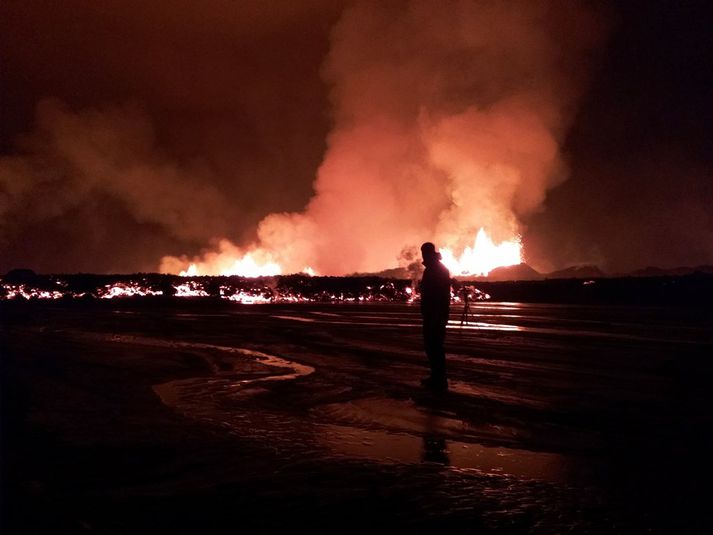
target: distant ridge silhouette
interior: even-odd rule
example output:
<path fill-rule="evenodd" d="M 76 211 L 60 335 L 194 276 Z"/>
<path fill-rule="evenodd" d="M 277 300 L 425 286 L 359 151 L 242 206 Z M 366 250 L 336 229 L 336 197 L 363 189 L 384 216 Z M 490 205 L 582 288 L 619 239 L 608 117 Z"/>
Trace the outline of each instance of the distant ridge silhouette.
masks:
<path fill-rule="evenodd" d="M 464 280 L 489 281 L 531 281 L 549 279 L 587 279 L 608 278 L 685 276 L 697 273 L 713 275 L 713 265 L 685 266 L 670 268 L 664 268 L 652 266 L 627 272 L 608 273 L 593 265 L 576 265 L 542 274 L 524 262 L 513 266 L 507 266 L 494 269 L 486 277 L 468 276 L 454 274 L 453 278 Z M 375 277 L 398 280 L 410 280 L 414 278 L 413 270 L 399 267 L 372 273 L 353 273 L 344 277 Z M 3 281 L 20 283 L 30 281 L 40 275 L 28 268 L 17 268 L 9 271 L 0 277 Z M 135 275 L 159 275 L 154 273 L 136 273 Z M 83 274 L 89 276 L 104 276 L 107 274 Z M 129 276 L 129 274 L 114 274 L 118 276 Z"/>
<path fill-rule="evenodd" d="M 575 265 L 559 270 L 558 270 L 545 274 L 545 278 L 552 279 L 586 278 L 591 279 L 606 277 L 609 276 L 598 267 L 594 265 Z"/>
<path fill-rule="evenodd" d="M 453 274 L 453 278 L 470 280 L 493 281 L 527 281 L 549 279 L 591 279 L 606 278 L 680 276 L 698 273 L 713 274 L 713 265 L 703 265 L 694 267 L 684 266 L 669 268 L 662 268 L 652 266 L 628 272 L 608 273 L 604 271 L 596 265 L 584 264 L 570 266 L 563 269 L 545 273 L 541 273 L 525 263 L 497 268 L 491 271 L 487 276 L 483 277 Z M 392 268 L 373 273 L 355 273 L 350 276 L 374 276 L 393 279 L 407 279 L 412 278 L 412 272 L 405 268 Z"/>

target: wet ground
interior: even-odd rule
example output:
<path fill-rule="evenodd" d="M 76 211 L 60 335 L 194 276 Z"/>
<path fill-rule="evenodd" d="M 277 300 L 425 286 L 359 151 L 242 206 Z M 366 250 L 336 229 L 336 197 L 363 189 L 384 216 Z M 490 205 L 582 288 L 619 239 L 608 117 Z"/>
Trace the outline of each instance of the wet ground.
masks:
<path fill-rule="evenodd" d="M 282 532 L 309 529 L 316 532 L 377 532 L 396 529 L 464 533 L 709 533 L 713 528 L 708 460 L 712 447 L 713 317 L 709 309 L 620 307 L 491 303 L 475 306 L 467 319 L 454 307 L 447 339 L 450 391 L 444 395 L 430 394 L 418 385 L 426 373 L 416 305 L 240 305 L 208 301 L 114 301 L 107 303 L 2 303 L 3 425 L 3 524 L 13 532 L 182 533 Z"/>

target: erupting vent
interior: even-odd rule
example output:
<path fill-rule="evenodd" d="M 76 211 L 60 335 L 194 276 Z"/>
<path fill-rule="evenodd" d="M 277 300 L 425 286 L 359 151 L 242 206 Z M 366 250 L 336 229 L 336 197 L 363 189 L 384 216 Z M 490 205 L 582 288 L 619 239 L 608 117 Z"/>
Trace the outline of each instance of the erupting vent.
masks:
<path fill-rule="evenodd" d="M 454 276 L 485 276 L 495 268 L 515 265 L 522 262 L 522 247 L 519 237 L 496 245 L 483 228 L 478 231 L 472 247 L 466 247 L 457 257 L 450 248 L 441 248 L 442 260 Z M 221 253 L 206 255 L 203 260 L 190 263 L 179 271 L 179 275 L 187 277 L 211 275 L 226 276 L 259 277 L 279 275 L 287 271 L 273 259 L 275 255 L 263 249 L 256 249 L 240 256 L 240 250 L 226 243 L 221 245 Z M 300 273 L 316 277 L 316 271 L 310 267 L 305 267 Z"/>

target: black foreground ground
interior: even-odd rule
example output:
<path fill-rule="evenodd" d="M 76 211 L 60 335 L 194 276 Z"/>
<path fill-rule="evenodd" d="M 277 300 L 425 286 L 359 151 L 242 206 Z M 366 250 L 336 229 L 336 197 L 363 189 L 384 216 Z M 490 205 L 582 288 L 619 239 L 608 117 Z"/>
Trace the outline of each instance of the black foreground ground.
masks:
<path fill-rule="evenodd" d="M 2 533 L 208 533 L 311 532 L 511 533 L 708 533 L 712 531 L 711 488 L 713 345 L 713 316 L 710 307 L 624 307 L 490 303 L 475 307 L 469 325 L 460 326 L 460 308 L 454 308 L 447 343 L 452 391 L 439 397 L 417 386 L 425 371 L 417 305 L 240 305 L 214 301 L 130 300 L 103 302 L 0 302 L 2 377 Z"/>

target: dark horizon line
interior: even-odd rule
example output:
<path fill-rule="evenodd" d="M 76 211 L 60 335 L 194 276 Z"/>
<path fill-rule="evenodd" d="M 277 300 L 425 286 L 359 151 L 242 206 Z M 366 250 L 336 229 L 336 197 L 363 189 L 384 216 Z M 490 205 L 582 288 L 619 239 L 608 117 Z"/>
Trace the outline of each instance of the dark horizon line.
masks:
<path fill-rule="evenodd" d="M 540 272 L 525 263 L 495 268 L 486 276 L 452 274 L 452 278 L 461 281 L 496 282 L 539 280 L 574 279 L 601 279 L 637 277 L 682 276 L 698 273 L 713 275 L 713 265 L 705 264 L 694 266 L 679 266 L 671 268 L 652 266 L 621 272 L 607 272 L 593 264 L 579 264 L 548 272 Z M 14 268 L 0 276 L 0 280 L 17 276 L 26 277 L 71 277 L 82 276 L 105 277 L 158 276 L 175 277 L 187 280 L 203 278 L 227 278 L 236 277 L 244 279 L 272 279 L 282 277 L 295 277 L 300 276 L 313 279 L 328 278 L 374 278 L 398 280 L 411 280 L 419 277 L 386 275 L 391 272 L 407 275 L 409 271 L 405 268 L 392 268 L 370 273 L 356 273 L 341 275 L 311 275 L 301 272 L 252 277 L 241 275 L 197 275 L 183 276 L 178 274 L 147 271 L 102 273 L 98 272 L 63 272 L 41 273 L 28 268 Z M 526 269 L 530 275 L 519 278 L 499 279 L 508 272 Z M 582 272 L 579 276 L 577 270 Z"/>

